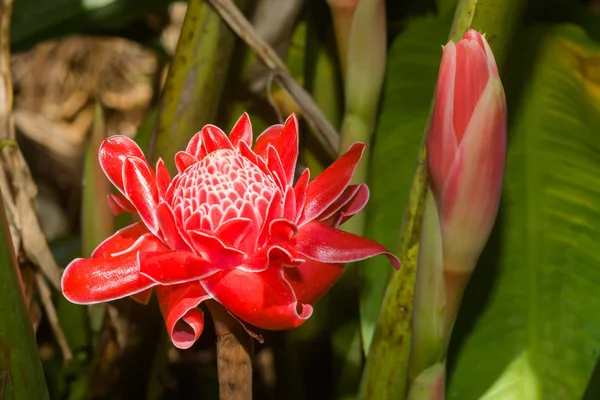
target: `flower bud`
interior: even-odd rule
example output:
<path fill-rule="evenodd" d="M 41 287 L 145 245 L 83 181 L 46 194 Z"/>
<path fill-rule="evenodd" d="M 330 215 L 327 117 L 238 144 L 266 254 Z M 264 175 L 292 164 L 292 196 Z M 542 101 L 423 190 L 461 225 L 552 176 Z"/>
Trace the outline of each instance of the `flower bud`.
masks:
<path fill-rule="evenodd" d="M 444 48 L 438 79 L 434 111 L 427 138 L 427 157 L 431 186 L 437 205 L 441 223 L 445 272 L 453 274 L 470 274 L 488 238 L 497 214 L 501 193 L 505 162 L 506 144 L 506 104 L 504 92 L 492 52 L 484 36 L 470 29 L 458 43 L 449 42 Z"/>

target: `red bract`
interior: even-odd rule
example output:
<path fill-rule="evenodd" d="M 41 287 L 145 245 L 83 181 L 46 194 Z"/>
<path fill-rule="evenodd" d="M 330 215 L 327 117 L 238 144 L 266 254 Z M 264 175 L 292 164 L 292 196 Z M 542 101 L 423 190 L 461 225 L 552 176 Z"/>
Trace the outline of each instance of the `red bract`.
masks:
<path fill-rule="evenodd" d="M 431 186 L 437 205 L 441 223 L 443 241 L 444 267 L 447 271 L 459 272 L 472 270 L 488 238 L 496 218 L 501 195 L 506 153 L 507 110 L 504 92 L 492 51 L 483 35 L 470 29 L 458 43 L 449 42 L 444 48 L 439 72 L 434 111 L 427 139 L 427 157 Z"/>
<path fill-rule="evenodd" d="M 365 206 L 369 193 L 366 184 L 348 185 L 366 145 L 357 143 L 311 183 L 308 168 L 292 186 L 298 153 L 298 129 L 296 117 L 292 115 L 285 124 L 272 126 L 260 135 L 251 150 L 252 132 L 249 117 L 244 113 L 228 137 L 218 127 L 207 125 L 193 137 L 186 150 L 175 156 L 178 173 L 172 180 L 161 159 L 153 171 L 138 146 L 125 136 L 112 136 L 101 144 L 99 159 L 104 172 L 122 194 L 109 196 L 109 204 L 115 214 L 126 211 L 138 213 L 142 221 L 119 231 L 99 246 L 89 259 L 76 259 L 66 268 L 62 280 L 62 289 L 66 298 L 75 303 L 90 304 L 130 296 L 145 304 L 149 299 L 151 290 L 155 285 L 159 303 L 174 345 L 180 348 L 190 347 L 202 332 L 204 321 L 198 304 L 212 297 L 240 319 L 263 329 L 287 329 L 301 325 L 312 313 L 311 304 L 330 288 L 343 271 L 343 264 L 385 253 L 397 269 L 400 261 L 379 244 L 359 236 L 341 231 L 337 227 Z"/>

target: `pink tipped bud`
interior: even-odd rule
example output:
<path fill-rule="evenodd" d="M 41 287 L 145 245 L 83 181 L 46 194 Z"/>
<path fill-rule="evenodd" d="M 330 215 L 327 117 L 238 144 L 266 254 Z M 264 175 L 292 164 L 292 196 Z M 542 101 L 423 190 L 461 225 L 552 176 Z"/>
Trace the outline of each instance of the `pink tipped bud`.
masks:
<path fill-rule="evenodd" d="M 431 186 L 435 197 L 441 221 L 444 259 L 444 267 L 447 272 L 469 272 L 474 266 L 488 238 L 496 217 L 501 194 L 506 148 L 506 104 L 504 92 L 492 52 L 484 36 L 470 29 L 458 43 L 449 42 L 444 48 L 438 79 L 435 107 L 427 138 L 427 155 Z"/>

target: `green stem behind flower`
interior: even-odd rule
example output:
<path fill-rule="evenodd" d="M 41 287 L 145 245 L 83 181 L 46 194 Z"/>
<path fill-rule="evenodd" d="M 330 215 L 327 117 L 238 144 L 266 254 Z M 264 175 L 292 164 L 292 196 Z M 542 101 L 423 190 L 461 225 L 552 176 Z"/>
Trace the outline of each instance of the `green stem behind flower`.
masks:
<path fill-rule="evenodd" d="M 190 0 L 177 47 L 162 96 L 162 101 L 156 129 L 150 142 L 149 157 L 162 157 L 167 167 L 172 171 L 174 167 L 174 156 L 176 152 L 185 148 L 191 137 L 205 125 L 214 122 L 224 87 L 236 37 L 219 15 L 205 0 Z M 237 5 L 245 4 L 247 0 L 236 0 Z"/>

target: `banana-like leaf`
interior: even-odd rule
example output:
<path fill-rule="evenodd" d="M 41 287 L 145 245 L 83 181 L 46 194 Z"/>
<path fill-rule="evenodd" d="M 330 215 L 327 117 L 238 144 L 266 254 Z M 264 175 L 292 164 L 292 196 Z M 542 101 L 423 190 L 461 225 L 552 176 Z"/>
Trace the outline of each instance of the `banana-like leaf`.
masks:
<path fill-rule="evenodd" d="M 557 27 L 543 32 L 531 30 L 521 33 L 521 41 L 511 63 L 505 83 L 509 112 L 509 141 L 503 199 L 496 227 L 466 293 L 456 326 L 450 367 L 449 398 L 463 400 L 478 399 L 493 385 L 512 362 L 526 352 L 531 370 L 540 385 L 541 399 L 581 399 L 600 351 L 600 203 L 600 100 L 598 66 L 600 62 L 600 44 L 592 42 L 580 28 L 571 25 Z"/>

